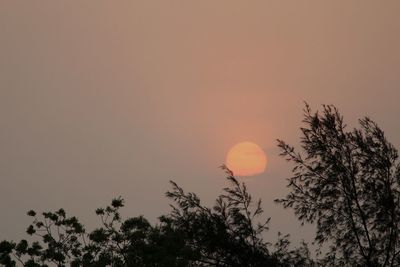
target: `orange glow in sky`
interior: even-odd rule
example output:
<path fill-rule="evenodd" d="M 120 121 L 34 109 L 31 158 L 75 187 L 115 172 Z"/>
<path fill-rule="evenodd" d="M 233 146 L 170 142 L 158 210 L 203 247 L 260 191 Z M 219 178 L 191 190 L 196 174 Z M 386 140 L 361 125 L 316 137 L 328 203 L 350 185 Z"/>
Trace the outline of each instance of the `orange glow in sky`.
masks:
<path fill-rule="evenodd" d="M 226 164 L 229 169 L 233 171 L 234 175 L 241 176 L 251 176 L 262 173 L 265 171 L 267 160 L 266 156 L 264 152 L 257 144 L 250 142 L 242 142 L 235 145 L 228 151 L 226 159 Z"/>

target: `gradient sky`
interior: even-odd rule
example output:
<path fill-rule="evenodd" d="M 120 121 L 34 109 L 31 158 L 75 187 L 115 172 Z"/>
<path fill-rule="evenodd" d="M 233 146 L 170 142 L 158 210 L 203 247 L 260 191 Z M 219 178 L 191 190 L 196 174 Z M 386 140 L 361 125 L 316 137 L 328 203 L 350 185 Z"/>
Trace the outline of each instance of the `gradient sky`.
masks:
<path fill-rule="evenodd" d="M 144 215 L 154 223 L 158 215 L 169 211 L 169 203 L 162 194 L 169 189 L 168 181 L 172 179 L 189 191 L 195 192 L 209 205 L 225 186 L 224 173 L 217 167 L 224 162 L 226 153 L 235 143 L 248 140 L 259 144 L 268 155 L 269 164 L 265 173 L 247 180 L 250 192 L 264 201 L 265 214 L 271 217 L 271 240 L 275 239 L 277 230 L 292 234 L 294 241 L 304 238 L 311 240 L 313 233 L 312 226 L 300 227 L 291 210 L 284 210 L 272 201 L 287 194 L 286 181 L 291 165 L 277 155 L 276 137 L 298 146 L 304 99 L 317 109 L 322 104 L 336 104 L 350 125 L 355 126 L 358 118 L 368 115 L 378 122 L 395 145 L 400 146 L 399 104 L 400 92 L 400 1 L 204 1 L 50 1 L 0 1 L 0 8 L 0 230 L 0 240 L 21 238 L 29 221 L 25 214 L 28 209 L 45 210 L 63 207 L 71 214 L 76 215 L 91 229 L 97 222 L 94 212 L 95 208 L 108 204 L 112 197 L 123 195 L 127 205 L 122 214 L 129 216 Z"/>

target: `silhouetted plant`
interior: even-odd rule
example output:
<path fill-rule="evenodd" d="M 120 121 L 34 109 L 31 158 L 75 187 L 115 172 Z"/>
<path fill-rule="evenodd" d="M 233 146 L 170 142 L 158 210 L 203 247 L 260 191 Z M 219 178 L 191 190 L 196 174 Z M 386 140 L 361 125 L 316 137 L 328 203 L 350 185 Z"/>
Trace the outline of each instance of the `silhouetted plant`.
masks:
<path fill-rule="evenodd" d="M 302 128 L 301 146 L 303 153 L 296 152 L 295 148 L 278 139 L 283 156 L 294 163 L 293 176 L 288 180 L 290 191 L 286 198 L 276 201 L 286 208 L 293 208 L 297 217 L 303 222 L 316 223 L 317 229 L 315 240 L 318 244 L 329 243 L 329 251 L 320 264 L 334 266 L 400 266 L 399 222 L 400 214 L 400 186 L 400 168 L 397 151 L 387 140 L 382 130 L 371 120 L 367 118 L 360 120 L 360 128 L 348 131 L 341 115 L 334 106 L 323 106 L 323 113 L 313 113 L 307 103 L 304 112 L 304 128 Z"/>
<path fill-rule="evenodd" d="M 283 235 L 278 231 L 278 241 L 274 245 L 274 256 L 279 262 L 278 266 L 306 266 L 308 267 L 317 266 L 317 263 L 312 259 L 310 251 L 307 244 L 303 240 L 300 247 L 296 248 L 291 247 L 291 244 L 289 240 L 289 235 Z"/>
<path fill-rule="evenodd" d="M 30 244 L 25 239 L 17 243 L 6 241 L 0 242 L 0 264 L 7 266 L 44 266 L 54 265 L 59 266 L 139 266 L 158 266 L 173 267 L 196 266 L 218 266 L 222 267 L 249 266 L 312 266 L 312 261 L 306 246 L 293 250 L 289 250 L 289 242 L 286 236 L 279 238 L 276 247 L 276 252 L 269 252 L 270 244 L 262 240 L 262 232 L 268 229 L 269 218 L 261 223 L 256 219 L 262 214 L 261 201 L 254 202 L 244 183 L 240 183 L 227 168 L 223 167 L 227 174 L 231 186 L 224 189 L 224 193 L 217 198 L 215 206 L 211 208 L 201 205 L 200 200 L 194 193 L 186 193 L 176 183 L 172 182 L 172 190 L 165 195 L 174 201 L 171 213 L 160 217 L 157 225 L 153 226 L 142 216 L 122 220 L 119 210 L 125 205 L 122 198 L 113 199 L 111 205 L 95 210 L 101 221 L 101 226 L 88 234 L 76 217 L 68 217 L 65 211 L 61 209 L 55 212 L 46 212 L 39 216 L 33 211 L 29 211 L 28 215 L 33 217 L 33 222 L 28 228 L 27 233 L 40 239 Z"/>
<path fill-rule="evenodd" d="M 41 243 L 37 241 L 29 244 L 27 240 L 22 240 L 18 243 L 3 241 L 0 244 L 0 263 L 9 266 L 15 266 L 15 259 L 24 266 L 47 266 L 46 263 L 53 263 L 58 266 L 65 266 L 66 262 L 74 264 L 76 260 L 82 256 L 82 244 L 85 243 L 85 231 L 83 227 L 79 222 L 76 217 L 68 217 L 63 209 L 53 212 L 43 212 L 41 218 L 32 210 L 26 214 L 34 218 L 33 223 L 28 227 L 26 231 L 28 235 L 40 237 Z"/>
<path fill-rule="evenodd" d="M 252 199 L 245 185 L 238 182 L 231 172 L 225 167 L 223 167 L 228 175 L 227 179 L 231 182 L 232 186 L 223 190 L 226 192 L 217 198 L 215 206 L 211 209 L 201 205 L 199 198 L 194 193 L 186 193 L 176 184 L 172 181 L 173 191 L 167 193 L 167 197 L 172 198 L 178 205 L 172 206 L 173 210 L 169 217 L 172 221 L 175 227 L 185 234 L 185 238 L 190 244 L 196 254 L 201 256 L 195 262 L 195 266 L 264 266 L 275 262 L 267 248 L 267 243 L 264 242 L 261 237 L 262 232 L 267 229 L 268 219 L 265 222 L 256 224 L 255 220 L 263 211 L 261 207 L 261 201 L 258 201 L 253 211 L 252 208 Z"/>

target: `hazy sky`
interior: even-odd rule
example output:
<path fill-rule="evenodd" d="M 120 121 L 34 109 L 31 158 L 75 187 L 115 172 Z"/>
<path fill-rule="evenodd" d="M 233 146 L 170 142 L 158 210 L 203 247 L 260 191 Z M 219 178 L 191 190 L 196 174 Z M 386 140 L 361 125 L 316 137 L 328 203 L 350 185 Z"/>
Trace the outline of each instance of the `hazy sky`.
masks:
<path fill-rule="evenodd" d="M 112 197 L 122 195 L 126 200 L 125 216 L 134 216 L 142 214 L 154 222 L 157 216 L 169 211 L 169 203 L 163 195 L 172 179 L 189 191 L 194 191 L 209 205 L 225 186 L 224 173 L 217 168 L 225 159 L 226 152 L 237 142 L 248 140 L 259 144 L 268 155 L 269 163 L 266 172 L 248 181 L 250 193 L 263 199 L 266 215 L 272 216 L 271 224 L 273 237 L 277 229 L 291 233 L 294 240 L 312 237 L 312 227 L 301 228 L 290 210 L 285 210 L 273 203 L 273 199 L 284 196 L 287 191 L 285 187 L 291 165 L 278 156 L 276 137 L 298 145 L 304 99 L 317 109 L 322 104 L 336 104 L 351 126 L 355 126 L 357 118 L 368 115 L 378 122 L 395 145 L 400 145 L 399 107 L 400 89 L 400 1 L 221 1 L 147 1 L 0 1 L 0 221 L 0 239 L 20 238 L 29 222 L 25 214 L 28 209 L 46 210 L 63 207 L 90 226 L 97 224 L 94 209 L 109 203 Z"/>

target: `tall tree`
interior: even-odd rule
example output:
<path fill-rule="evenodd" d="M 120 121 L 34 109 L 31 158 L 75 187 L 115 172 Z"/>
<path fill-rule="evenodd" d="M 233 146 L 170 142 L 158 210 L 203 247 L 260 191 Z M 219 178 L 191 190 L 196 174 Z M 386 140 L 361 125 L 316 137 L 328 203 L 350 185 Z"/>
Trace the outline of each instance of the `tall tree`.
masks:
<path fill-rule="evenodd" d="M 304 223 L 316 223 L 317 228 L 315 240 L 320 245 L 326 243 L 330 246 L 328 252 L 321 263 L 329 266 L 400 266 L 399 224 L 400 214 L 400 168 L 397 151 L 392 144 L 388 142 L 383 132 L 374 121 L 368 118 L 364 118 L 359 121 L 360 125 L 358 129 L 348 130 L 338 109 L 331 105 L 323 106 L 322 113 L 312 111 L 307 103 L 304 112 L 304 126 L 301 130 L 301 153 L 297 152 L 294 147 L 287 144 L 283 141 L 277 140 L 283 156 L 295 165 L 292 170 L 293 176 L 288 179 L 290 192 L 284 199 L 275 200 L 286 208 L 293 208 L 298 218 Z"/>

